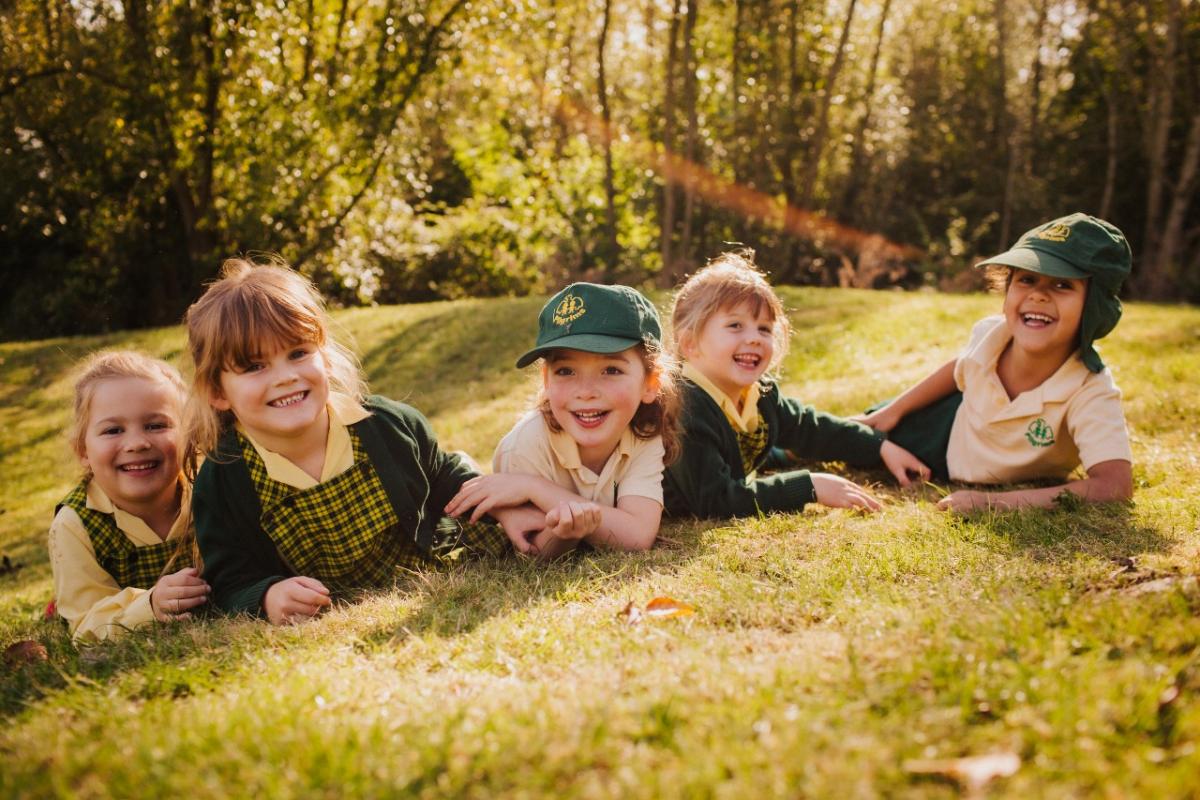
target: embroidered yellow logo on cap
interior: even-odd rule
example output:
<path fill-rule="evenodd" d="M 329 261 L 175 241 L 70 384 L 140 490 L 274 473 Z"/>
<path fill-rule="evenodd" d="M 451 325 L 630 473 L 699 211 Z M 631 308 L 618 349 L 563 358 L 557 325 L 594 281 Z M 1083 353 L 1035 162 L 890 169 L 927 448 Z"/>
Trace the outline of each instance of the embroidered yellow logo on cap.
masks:
<path fill-rule="evenodd" d="M 573 294 L 568 294 L 558 305 L 555 309 L 553 317 L 554 324 L 559 325 L 566 325 L 583 316 L 586 312 L 586 310 L 583 299 Z"/>
<path fill-rule="evenodd" d="M 1055 223 L 1040 231 L 1035 234 L 1036 238 L 1057 242 L 1065 242 L 1070 235 L 1071 231 L 1067 225 L 1060 223 Z"/>

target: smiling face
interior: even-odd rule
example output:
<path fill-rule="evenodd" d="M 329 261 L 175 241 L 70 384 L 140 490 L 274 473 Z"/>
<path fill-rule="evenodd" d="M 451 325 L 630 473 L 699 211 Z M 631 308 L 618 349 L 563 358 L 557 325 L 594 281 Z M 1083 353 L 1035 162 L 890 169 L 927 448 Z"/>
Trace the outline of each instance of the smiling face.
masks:
<path fill-rule="evenodd" d="M 92 473 L 92 478 L 110 499 L 123 510 L 141 517 L 175 502 L 180 470 L 179 454 L 181 435 L 179 427 L 180 412 L 178 391 L 162 382 L 138 377 L 105 378 L 96 383 L 91 397 L 87 422 L 79 455 L 81 464 Z"/>
<path fill-rule="evenodd" d="M 1078 338 L 1083 309 L 1087 293 L 1087 279 L 1058 278 L 1015 268 L 1005 294 L 1004 313 L 1006 324 L 1013 337 L 1014 344 L 1033 356 L 1065 360 L 1078 346 Z"/>
<path fill-rule="evenodd" d="M 248 363 L 225 368 L 220 375 L 219 387 L 210 400 L 211 405 L 219 411 L 231 411 L 251 437 L 273 451 L 286 452 L 291 449 L 286 442 L 311 436 L 319 428 L 324 437 L 329 389 L 328 369 L 322 352 L 316 344 L 309 342 L 274 348 L 269 352 L 257 355 Z"/>
<path fill-rule="evenodd" d="M 737 403 L 746 388 L 758 381 L 770 366 L 775 350 L 774 334 L 775 321 L 764 303 L 756 314 L 752 305 L 748 302 L 731 307 L 719 309 L 706 320 L 696 337 L 687 336 L 679 343 L 684 357 L 732 400 Z"/>
<path fill-rule="evenodd" d="M 616 447 L 641 404 L 653 402 L 657 393 L 654 378 L 648 375 L 638 348 L 634 347 L 617 353 L 603 354 L 565 349 L 555 351 L 548 356 L 543 367 L 544 393 L 555 421 L 578 445 L 582 462 L 595 472 L 599 472 Z"/>

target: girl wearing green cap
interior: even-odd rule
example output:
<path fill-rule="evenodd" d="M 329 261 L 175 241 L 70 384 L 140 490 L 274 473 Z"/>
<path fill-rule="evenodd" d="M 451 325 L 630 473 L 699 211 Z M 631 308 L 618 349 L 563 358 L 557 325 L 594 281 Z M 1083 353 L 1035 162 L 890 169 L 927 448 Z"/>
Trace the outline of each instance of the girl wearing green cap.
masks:
<path fill-rule="evenodd" d="M 540 313 L 537 345 L 516 361 L 519 368 L 541 359 L 542 390 L 537 407 L 526 414 L 498 445 L 494 459 L 495 474 L 469 480 L 445 508 L 454 517 L 473 509 L 472 520 L 494 507 L 532 503 L 546 513 L 546 526 L 532 541 L 541 557 L 553 557 L 583 542 L 625 550 L 649 549 L 656 537 L 663 508 L 662 471 L 676 449 L 676 395 L 671 362 L 661 346 L 661 328 L 657 311 L 645 297 L 630 287 L 575 283 L 551 298 Z"/>
<path fill-rule="evenodd" d="M 1048 479 L 1057 482 L 1054 486 L 1004 491 L 965 489 L 954 492 L 939 502 L 939 508 L 961 512 L 987 508 L 1049 507 L 1065 491 L 1092 502 L 1125 501 L 1132 496 L 1131 451 L 1118 389 L 1092 344 L 1114 328 L 1122 311 L 1117 294 L 1132 265 L 1129 247 L 1120 231 L 1108 223 L 1080 212 L 1042 224 L 1024 234 L 1010 250 L 980 263 L 1004 292 L 1003 313 L 978 322 L 963 353 L 890 402 L 860 418 L 923 459 L 939 478 L 975 484 L 999 484 Z M 1071 472 L 1082 465 L 1087 477 L 1068 481 Z"/>

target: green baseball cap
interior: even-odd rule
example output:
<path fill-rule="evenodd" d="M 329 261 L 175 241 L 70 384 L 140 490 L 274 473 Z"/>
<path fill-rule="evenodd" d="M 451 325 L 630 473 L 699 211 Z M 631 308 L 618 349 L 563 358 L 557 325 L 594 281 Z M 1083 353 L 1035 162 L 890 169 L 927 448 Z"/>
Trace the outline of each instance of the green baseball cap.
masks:
<path fill-rule="evenodd" d="M 1093 372 L 1100 372 L 1105 367 L 1092 343 L 1114 330 L 1122 314 L 1122 306 L 1118 296 L 1121 286 L 1130 273 L 1132 260 L 1130 247 L 1121 231 L 1110 223 L 1082 212 L 1077 212 L 1040 225 L 1024 233 L 1008 251 L 980 262 L 975 266 L 1002 265 L 1065 279 L 1088 279 L 1087 295 L 1080 323 L 1080 351 L 1083 362 Z"/>
<path fill-rule="evenodd" d="M 658 313 L 653 304 L 638 291 L 627 286 L 612 286 L 581 282 L 569 285 L 547 301 L 539 316 L 539 329 L 535 347 L 521 356 L 516 363 L 517 368 L 526 366 L 549 351 L 561 348 L 597 353 L 615 353 L 645 342 L 661 347 L 661 326 Z"/>

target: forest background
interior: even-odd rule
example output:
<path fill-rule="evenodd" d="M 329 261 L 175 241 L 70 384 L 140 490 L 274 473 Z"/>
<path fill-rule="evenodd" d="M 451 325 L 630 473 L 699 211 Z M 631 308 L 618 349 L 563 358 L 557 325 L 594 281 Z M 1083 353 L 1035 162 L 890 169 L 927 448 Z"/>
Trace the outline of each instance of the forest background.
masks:
<path fill-rule="evenodd" d="M 747 244 L 780 283 L 855 286 L 970 285 L 970 259 L 1005 248 L 1025 227 L 1079 209 L 1110 219 L 1127 233 L 1136 256 L 1131 298 L 1200 300 L 1200 4 L 1193 0 L 545 0 L 2 0 L 0 15 L 0 339 L 20 339 L 174 324 L 226 256 L 245 251 L 278 251 L 342 305 L 538 292 L 574 278 L 668 285 L 734 242 Z"/>

